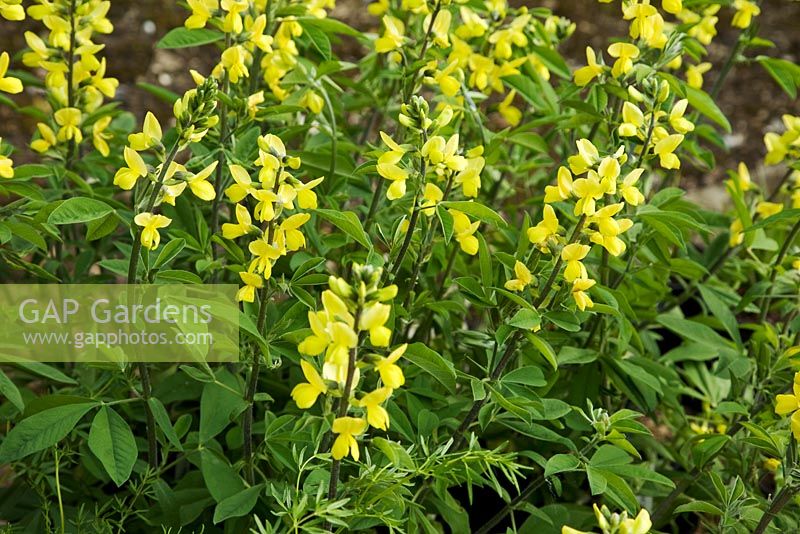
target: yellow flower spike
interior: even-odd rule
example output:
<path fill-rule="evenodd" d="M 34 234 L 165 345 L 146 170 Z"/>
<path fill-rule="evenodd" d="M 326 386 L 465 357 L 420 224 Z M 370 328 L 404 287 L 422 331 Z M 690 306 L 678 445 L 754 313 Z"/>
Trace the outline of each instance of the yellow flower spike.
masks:
<path fill-rule="evenodd" d="M 25 19 L 25 12 L 20 0 L 0 0 L 0 16 L 10 21 L 20 21 Z"/>
<path fill-rule="evenodd" d="M 312 364 L 306 361 L 301 359 L 300 364 L 307 383 L 301 383 L 296 385 L 291 392 L 291 396 L 300 409 L 307 409 L 314 405 L 319 395 L 327 393 L 328 389 L 322 378 Z"/>
<path fill-rule="evenodd" d="M 145 117 L 143 128 L 143 132 L 128 135 L 128 142 L 133 150 L 142 151 L 149 149 L 161 143 L 162 137 L 162 129 L 160 123 L 153 113 L 148 111 Z"/>
<path fill-rule="evenodd" d="M 536 245 L 541 249 L 545 249 L 547 240 L 552 236 L 557 235 L 559 224 L 554 209 L 549 204 L 545 204 L 543 212 L 543 219 L 535 226 L 528 229 L 527 234 L 529 240 L 532 244 Z"/>
<path fill-rule="evenodd" d="M 592 279 L 580 278 L 573 281 L 573 286 L 571 292 L 576 304 L 581 311 L 594 306 L 593 302 L 587 293 L 585 292 L 596 284 L 596 281 Z"/>
<path fill-rule="evenodd" d="M 146 176 L 148 171 L 144 161 L 140 155 L 134 150 L 129 147 L 125 147 L 124 152 L 124 157 L 127 167 L 120 168 L 116 173 L 113 180 L 114 185 L 117 185 L 125 190 L 129 190 L 133 188 L 138 178 Z"/>
<path fill-rule="evenodd" d="M 254 302 L 255 298 L 256 290 L 262 288 L 264 280 L 262 276 L 244 271 L 238 274 L 245 285 L 238 290 L 236 296 L 236 301 Z"/>
<path fill-rule="evenodd" d="M 217 167 L 218 161 L 214 161 L 198 173 L 193 175 L 187 179 L 188 186 L 194 195 L 203 200 L 210 201 L 216 197 L 216 192 L 214 186 L 207 180 Z"/>
<path fill-rule="evenodd" d="M 479 244 L 478 239 L 473 235 L 481 224 L 477 221 L 471 223 L 467 215 L 457 210 L 450 209 L 449 212 L 453 217 L 454 222 L 453 227 L 454 235 L 462 251 L 470 255 L 474 255 L 478 253 Z"/>
<path fill-rule="evenodd" d="M 507 290 L 516 292 L 524 290 L 532 281 L 533 277 L 530 271 L 525 264 L 519 261 L 516 261 L 514 268 L 516 278 L 506 281 L 504 286 Z"/>
<path fill-rule="evenodd" d="M 252 184 L 251 177 L 245 168 L 236 164 L 229 164 L 228 167 L 234 182 L 234 183 L 225 190 L 225 194 L 232 202 L 237 203 L 248 196 L 258 191 Z"/>
<path fill-rule="evenodd" d="M 686 70 L 687 85 L 693 88 L 701 89 L 703 85 L 703 75 L 712 68 L 712 63 L 704 62 L 696 65 L 689 65 Z"/>
<path fill-rule="evenodd" d="M 10 57 L 7 52 L 3 52 L 0 55 L 0 91 L 12 94 L 17 94 L 23 91 L 23 87 L 22 83 L 18 78 L 5 76 L 7 72 L 10 61 Z"/>
<path fill-rule="evenodd" d="M 556 202 L 569 199 L 572 194 L 573 178 L 568 168 L 562 166 L 558 168 L 557 179 L 557 186 L 546 186 L 544 202 L 549 203 Z"/>
<path fill-rule="evenodd" d="M 383 35 L 375 41 L 375 50 L 379 53 L 387 53 L 402 47 L 405 39 L 404 35 L 405 31 L 405 27 L 402 21 L 389 15 L 385 15 L 382 20 L 385 30 Z"/>
<path fill-rule="evenodd" d="M 662 0 L 662 8 L 668 13 L 672 14 L 676 14 L 680 13 L 683 9 L 682 0 Z"/>
<path fill-rule="evenodd" d="M 625 176 L 619 190 L 620 193 L 627 203 L 633 206 L 637 206 L 645 201 L 645 197 L 639 190 L 636 185 L 644 171 L 643 167 L 632 171 Z"/>
<path fill-rule="evenodd" d="M 315 114 L 319 114 L 323 109 L 325 103 L 323 97 L 322 97 L 312 90 L 308 89 L 303 95 L 300 100 L 299 104 Z"/>
<path fill-rule="evenodd" d="M 443 198 L 443 192 L 439 187 L 431 183 L 427 183 L 425 186 L 423 198 L 424 200 L 420 207 L 422 213 L 431 218 L 435 213 L 435 207 Z"/>
<path fill-rule="evenodd" d="M 223 237 L 227 239 L 235 239 L 249 233 L 253 228 L 251 216 L 246 206 L 237 203 L 235 209 L 235 214 L 237 222 L 236 224 L 230 223 L 224 223 L 222 226 Z"/>
<path fill-rule="evenodd" d="M 594 51 L 591 47 L 587 47 L 586 50 L 587 65 L 578 69 L 574 74 L 574 82 L 580 87 L 586 86 L 591 81 L 602 73 L 604 69 L 604 67 L 596 62 L 596 55 Z"/>
<path fill-rule="evenodd" d="M 39 122 L 41 123 L 37 123 L 37 127 L 40 137 L 40 138 L 33 141 L 30 146 L 35 152 L 44 153 L 52 147 L 56 145 L 58 141 L 54 132 L 47 124 Z"/>
<path fill-rule="evenodd" d="M 688 104 L 688 99 L 682 99 L 676 102 L 669 114 L 669 122 L 671 127 L 679 134 L 684 134 L 692 131 L 695 129 L 695 125 L 690 121 L 684 117 Z"/>
<path fill-rule="evenodd" d="M 358 326 L 360 331 L 369 331 L 370 337 L 370 342 L 377 347 L 383 347 L 388 346 L 391 338 L 391 330 L 383 325 L 388 321 L 391 311 L 391 306 L 379 302 L 375 302 L 364 309 L 361 313 Z"/>
<path fill-rule="evenodd" d="M 644 116 L 641 110 L 635 104 L 626 101 L 623 105 L 622 112 L 623 122 L 618 129 L 618 134 L 622 137 L 631 137 L 639 135 L 639 130 L 644 124 Z"/>
<path fill-rule="evenodd" d="M 522 116 L 522 111 L 512 105 L 512 104 L 516 95 L 516 90 L 511 90 L 506 97 L 498 105 L 498 111 L 511 126 L 516 126 L 520 123 Z"/>
<path fill-rule="evenodd" d="M 766 218 L 781 212 L 784 207 L 782 203 L 779 203 L 764 201 L 757 203 L 756 209 L 756 213 L 761 217 Z"/>
<path fill-rule="evenodd" d="M 587 270 L 581 261 L 586 257 L 591 249 L 590 245 L 585 245 L 577 243 L 573 243 L 565 246 L 562 251 L 561 255 L 561 259 L 566 262 L 566 266 L 564 270 L 564 277 L 567 282 L 571 282 L 579 278 L 588 278 Z"/>
<path fill-rule="evenodd" d="M 389 415 L 387 411 L 381 404 L 385 402 L 392 394 L 392 388 L 386 387 L 381 387 L 365 395 L 356 402 L 357 406 L 364 408 L 366 411 L 367 421 L 370 426 L 386 431 L 388 430 L 390 424 Z"/>
<path fill-rule="evenodd" d="M 657 143 L 654 148 L 654 152 L 659 156 L 661 167 L 665 169 L 680 169 L 680 159 L 673 153 L 684 140 L 684 135 L 680 134 L 673 134 L 666 137 Z"/>
<path fill-rule="evenodd" d="M 310 219 L 310 214 L 306 213 L 299 213 L 291 216 L 284 220 L 279 226 L 279 230 L 284 233 L 285 237 L 286 247 L 288 251 L 293 251 L 298 250 L 304 247 L 306 243 L 304 234 L 298 229 Z"/>
<path fill-rule="evenodd" d="M 377 370 L 381 378 L 382 383 L 386 386 L 393 389 L 397 389 L 404 385 L 405 378 L 401 368 L 396 363 L 404 354 L 407 348 L 408 344 L 403 344 L 398 347 L 387 356 L 382 358 L 374 364 L 375 369 Z"/>
<path fill-rule="evenodd" d="M 733 7 L 737 10 L 732 20 L 732 26 L 744 29 L 750 27 L 753 16 L 758 16 L 761 12 L 761 10 L 757 3 L 750 0 L 734 0 Z"/>
<path fill-rule="evenodd" d="M 332 447 L 332 455 L 335 460 L 340 460 L 348 455 L 352 456 L 354 461 L 358 461 L 359 457 L 359 451 L 358 444 L 355 437 L 364 433 L 367 428 L 367 423 L 363 418 L 345 417 L 339 417 L 334 420 L 331 431 L 337 435 Z"/>
<path fill-rule="evenodd" d="M 586 172 L 600 161 L 598 149 L 593 144 L 590 140 L 584 138 L 577 141 L 578 154 L 569 157 L 568 162 L 570 169 L 574 175 L 580 175 Z"/>
<path fill-rule="evenodd" d="M 609 55 L 617 59 L 612 67 L 611 75 L 616 78 L 628 73 L 633 67 L 633 60 L 639 57 L 640 51 L 635 45 L 628 43 L 618 42 L 610 45 L 608 49 Z"/>
<path fill-rule="evenodd" d="M 57 139 L 62 142 L 72 140 L 76 143 L 80 143 L 83 137 L 79 126 L 81 122 L 82 116 L 80 109 L 72 107 L 66 107 L 55 112 L 54 117 L 57 124 L 61 127 L 57 134 Z"/>
<path fill-rule="evenodd" d="M 188 29 L 195 29 L 204 28 L 207 22 L 212 16 L 213 12 L 219 8 L 218 0 L 187 0 L 188 5 L 193 14 L 184 22 L 184 26 Z"/>
<path fill-rule="evenodd" d="M 158 247 L 160 240 L 160 235 L 158 230 L 161 228 L 166 228 L 173 220 L 163 215 L 144 212 L 138 214 L 134 219 L 135 224 L 142 227 L 141 236 L 141 242 L 144 247 L 152 250 Z"/>

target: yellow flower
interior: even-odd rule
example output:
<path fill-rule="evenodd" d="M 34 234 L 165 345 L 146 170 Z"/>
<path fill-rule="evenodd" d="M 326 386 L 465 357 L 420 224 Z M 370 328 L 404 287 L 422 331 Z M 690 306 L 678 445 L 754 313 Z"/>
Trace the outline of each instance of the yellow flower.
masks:
<path fill-rule="evenodd" d="M 143 132 L 131 134 L 128 137 L 129 144 L 132 149 L 138 151 L 143 151 L 158 145 L 161 143 L 162 135 L 162 131 L 160 123 L 153 113 L 148 111 L 145 117 L 143 128 Z"/>
<path fill-rule="evenodd" d="M 545 186 L 545 192 L 544 203 L 550 203 L 569 199 L 572 194 L 573 180 L 572 175 L 567 167 L 562 166 L 558 169 L 557 176 L 557 186 Z"/>
<path fill-rule="evenodd" d="M 36 125 L 39 132 L 40 138 L 35 140 L 31 143 L 31 147 L 35 152 L 44 153 L 52 147 L 56 145 L 58 141 L 54 131 L 46 124 L 41 122 Z"/>
<path fill-rule="evenodd" d="M 7 72 L 10 60 L 9 54 L 3 51 L 0 55 L 0 91 L 12 94 L 16 94 L 22 92 L 23 86 L 21 82 L 18 78 L 5 76 Z"/>
<path fill-rule="evenodd" d="M 612 255 L 616 257 L 622 254 L 626 248 L 626 244 L 618 236 L 632 227 L 633 223 L 630 219 L 625 218 L 617 220 L 613 218 L 623 207 L 623 202 L 606 206 L 598 211 L 589 219 L 589 223 L 597 225 L 598 231 L 591 235 L 591 241 L 602 246 Z"/>
<path fill-rule="evenodd" d="M 516 278 L 506 281 L 504 286 L 507 290 L 516 292 L 524 290 L 533 280 L 532 274 L 525 264 L 519 261 L 515 262 L 514 270 Z"/>
<path fill-rule="evenodd" d="M 223 10 L 227 12 L 223 21 L 223 31 L 238 34 L 242 32 L 243 28 L 243 23 L 241 13 L 248 9 L 249 3 L 247 0 L 221 0 L 220 4 Z"/>
<path fill-rule="evenodd" d="M 729 245 L 733 247 L 740 245 L 744 241 L 743 226 L 741 220 L 737 218 L 738 219 L 734 219 L 730 227 Z"/>
<path fill-rule="evenodd" d="M 764 469 L 771 472 L 776 472 L 778 468 L 779 468 L 781 464 L 781 460 L 774 458 L 768 458 L 764 460 L 763 465 Z"/>
<path fill-rule="evenodd" d="M 387 191 L 387 198 L 390 200 L 395 200 L 405 195 L 406 189 L 406 182 L 409 176 L 409 172 L 398 165 L 406 151 L 399 145 L 388 135 L 381 131 L 380 134 L 383 141 L 390 150 L 382 154 L 378 159 L 376 170 L 380 176 L 393 182 Z"/>
<path fill-rule="evenodd" d="M 572 295 L 579 309 L 583 312 L 586 308 L 590 308 L 595 305 L 589 296 L 585 291 L 597 284 L 595 280 L 583 278 L 579 278 L 573 281 Z"/>
<path fill-rule="evenodd" d="M 24 20 L 25 16 L 25 12 L 20 0 L 0 0 L 0 16 L 10 21 L 17 21 Z"/>
<path fill-rule="evenodd" d="M 134 219 L 135 223 L 143 228 L 141 232 L 141 242 L 143 246 L 151 250 L 157 248 L 160 242 L 160 235 L 158 229 L 165 228 L 171 223 L 171 219 L 163 215 L 144 212 L 138 214 Z"/>
<path fill-rule="evenodd" d="M 80 109 L 72 107 L 66 107 L 55 112 L 54 117 L 57 124 L 61 127 L 57 134 L 57 139 L 62 142 L 72 140 L 76 143 L 80 143 L 83 137 L 79 126 L 80 126 L 82 115 Z"/>
<path fill-rule="evenodd" d="M 214 161 L 198 173 L 190 176 L 187 180 L 187 184 L 194 195 L 203 200 L 208 201 L 213 200 L 216 196 L 215 187 L 207 180 L 217 167 L 218 161 Z"/>
<path fill-rule="evenodd" d="M 457 210 L 450 209 L 449 212 L 453 218 L 453 229 L 455 237 L 460 246 L 461 250 L 470 255 L 474 255 L 478 252 L 479 244 L 478 239 L 473 235 L 481 224 L 477 221 L 471 223 L 467 215 Z"/>
<path fill-rule="evenodd" d="M 312 189 L 324 181 L 324 177 L 321 177 L 306 183 L 299 183 L 295 185 L 299 207 L 302 209 L 317 209 L 317 195 Z"/>
<path fill-rule="evenodd" d="M 435 211 L 435 207 L 443 198 L 443 193 L 439 187 L 431 183 L 426 183 L 423 196 L 424 201 L 420 205 L 421 212 L 425 215 L 430 217 L 434 215 Z"/>
<path fill-rule="evenodd" d="M 283 244 L 279 242 L 274 243 L 269 243 L 263 238 L 254 241 L 249 244 L 248 249 L 255 258 L 251 261 L 249 270 L 263 274 L 265 279 L 271 278 L 271 271 L 273 263 L 284 254 L 284 249 Z"/>
<path fill-rule="evenodd" d="M 366 410 L 367 421 L 370 426 L 386 431 L 389 427 L 390 422 L 388 412 L 381 404 L 387 400 L 391 396 L 392 388 L 386 387 L 381 387 L 365 395 L 357 401 L 356 405 Z"/>
<path fill-rule="evenodd" d="M 590 140 L 584 138 L 577 141 L 576 145 L 578 149 L 578 154 L 569 157 L 568 162 L 570 169 L 574 175 L 579 175 L 584 173 L 600 161 L 598 149 L 593 144 Z"/>
<path fill-rule="evenodd" d="M 683 8 L 682 4 L 682 0 L 662 0 L 662 8 L 667 12 L 671 14 L 677 14 L 681 12 Z"/>
<path fill-rule="evenodd" d="M 263 277 L 256 274 L 244 271 L 239 273 L 241 279 L 245 285 L 238 290 L 236 296 L 236 301 L 254 302 L 256 290 L 263 287 Z"/>
<path fill-rule="evenodd" d="M 734 0 L 733 7 L 737 10 L 732 20 L 732 26 L 744 29 L 750 26 L 753 16 L 758 16 L 761 11 L 759 6 L 755 2 L 748 0 Z"/>
<path fill-rule="evenodd" d="M 248 233 L 253 230 L 252 220 L 249 212 L 246 206 L 239 204 L 237 204 L 235 208 L 235 215 L 237 220 L 237 224 L 229 223 L 222 224 L 222 229 L 223 237 L 227 239 L 235 239 Z"/>
<path fill-rule="evenodd" d="M 305 238 L 303 233 L 298 229 L 310 219 L 310 214 L 306 213 L 299 213 L 291 216 L 284 220 L 278 227 L 278 232 L 283 232 L 287 250 L 294 251 L 299 249 L 305 246 Z"/>
<path fill-rule="evenodd" d="M 446 48 L 450 46 L 449 37 L 449 31 L 451 23 L 452 15 L 450 11 L 446 9 L 442 9 L 438 13 L 431 27 L 431 32 L 433 39 L 433 44 L 441 48 Z M 430 15 L 428 15 L 423 22 L 423 27 L 427 29 L 430 25 Z"/>
<path fill-rule="evenodd" d="M 756 205 L 756 211 L 761 218 L 766 218 L 781 212 L 784 206 L 780 203 L 761 201 Z"/>
<path fill-rule="evenodd" d="M 8 157 L 0 153 L 0 177 L 7 179 L 10 179 L 14 177 L 13 161 Z M 0 143 L 2 142 L 2 138 L 0 138 Z"/>
<path fill-rule="evenodd" d="M 116 173 L 114 177 L 113 183 L 125 190 L 129 190 L 133 188 L 138 178 L 146 176 L 148 171 L 144 161 L 138 152 L 129 147 L 125 147 L 124 152 L 124 157 L 127 167 L 120 168 Z"/>
<path fill-rule="evenodd" d="M 273 205 L 278 200 L 278 196 L 271 190 L 264 189 L 252 192 L 252 196 L 258 201 L 255 207 L 254 212 L 255 218 L 259 221 L 263 222 L 273 220 L 275 217 L 275 213 Z"/>
<path fill-rule="evenodd" d="M 420 152 L 422 156 L 426 158 L 432 166 L 437 166 L 454 171 L 460 171 L 464 169 L 466 165 L 466 159 L 457 153 L 459 145 L 459 134 L 453 134 L 447 141 L 441 136 L 433 136 L 428 139 L 423 146 Z"/>
<path fill-rule="evenodd" d="M 362 311 L 359 320 L 359 330 L 364 331 L 369 331 L 370 337 L 370 341 L 374 346 L 379 347 L 388 346 L 392 334 L 391 330 L 384 325 L 388 321 L 391 311 L 391 306 L 378 302 L 371 304 Z"/>
<path fill-rule="evenodd" d="M 334 420 L 332 427 L 332 432 L 338 434 L 334 442 L 332 449 L 332 455 L 335 460 L 340 460 L 349 454 L 357 462 L 359 458 L 359 451 L 358 444 L 355 437 L 364 433 L 367 428 L 367 423 L 363 418 L 345 417 L 339 417 Z"/>
<path fill-rule="evenodd" d="M 404 354 L 407 348 L 408 344 L 403 344 L 390 353 L 389 356 L 382 358 L 373 365 L 378 372 L 384 385 L 395 390 L 405 384 L 405 378 L 401 368 L 396 363 Z"/>
<path fill-rule="evenodd" d="M 265 14 L 261 14 L 249 25 L 249 16 L 246 22 L 245 26 L 249 34 L 248 41 L 264 52 L 272 52 L 273 37 L 270 35 L 264 35 L 267 23 L 267 19 Z"/>
<path fill-rule="evenodd" d="M 475 37 L 480 37 L 484 35 L 488 27 L 488 23 L 476 13 L 468 7 L 462 5 L 459 9 L 462 24 L 455 30 L 455 34 L 462 39 L 469 39 Z"/>
<path fill-rule="evenodd" d="M 92 126 L 92 131 L 93 145 L 98 152 L 105 157 L 108 157 L 110 150 L 107 141 L 113 137 L 111 134 L 104 132 L 112 120 L 112 116 L 106 116 L 96 121 Z"/>
<path fill-rule="evenodd" d="M 648 534 L 653 525 L 649 514 L 646 509 L 641 509 L 635 518 L 626 518 L 620 526 L 619 533 L 622 534 Z"/>
<path fill-rule="evenodd" d="M 686 70 L 687 84 L 691 87 L 698 89 L 701 89 L 703 85 L 703 75 L 712 68 L 712 63 L 704 62 L 696 65 L 689 65 Z"/>
<path fill-rule="evenodd" d="M 184 23 L 185 27 L 189 29 L 196 29 L 205 27 L 208 20 L 219 7 L 218 0 L 187 0 L 188 5 L 192 12 L 192 14 Z"/>
<path fill-rule="evenodd" d="M 427 68 L 433 71 L 432 76 L 426 76 L 425 82 L 438 85 L 445 96 L 453 97 L 458 93 L 461 87 L 461 72 L 458 66 L 458 60 L 453 60 L 442 70 L 437 69 L 437 61 L 431 61 Z"/>
<path fill-rule="evenodd" d="M 324 105 L 324 101 L 323 97 L 322 97 L 312 90 L 308 89 L 303 95 L 300 101 L 300 105 L 311 111 L 312 113 L 319 114 L 323 109 Z"/>
<path fill-rule="evenodd" d="M 695 129 L 695 125 L 690 121 L 684 117 L 688 104 L 688 99 L 682 99 L 675 103 L 669 115 L 669 122 L 671 127 L 679 134 L 684 134 L 692 131 Z"/>
<path fill-rule="evenodd" d="M 221 56 L 221 64 L 227 72 L 230 82 L 236 84 L 240 78 L 245 78 L 249 76 L 249 71 L 245 63 L 249 59 L 249 54 L 244 47 L 240 45 L 236 45 L 229 48 L 224 51 Z"/>
<path fill-rule="evenodd" d="M 595 211 L 596 201 L 601 198 L 608 192 L 608 182 L 601 182 L 598 174 L 594 171 L 590 171 L 586 178 L 576 179 L 573 184 L 573 191 L 578 200 L 576 203 L 574 210 L 575 215 L 593 215 Z"/>
<path fill-rule="evenodd" d="M 480 175 L 485 165 L 485 160 L 483 157 L 484 146 L 480 145 L 466 152 L 466 166 L 454 178 L 454 183 L 462 185 L 462 192 L 465 197 L 477 197 L 481 184 Z"/>
<path fill-rule="evenodd" d="M 566 266 L 564 270 L 564 277 L 566 281 L 571 282 L 579 278 L 587 278 L 588 274 L 586 269 L 581 260 L 583 260 L 589 252 L 591 248 L 590 246 L 577 243 L 573 243 L 565 246 L 562 251 L 561 255 L 561 259 L 566 262 Z"/>
<path fill-rule="evenodd" d="M 246 197 L 255 193 L 259 190 L 252 186 L 252 181 L 249 174 L 245 168 L 236 164 L 229 164 L 228 168 L 235 183 L 228 187 L 225 191 L 226 196 L 236 204 Z"/>
<path fill-rule="evenodd" d="M 498 110 L 505 120 L 512 126 L 516 126 L 520 123 L 522 116 L 522 112 L 517 108 L 512 105 L 513 102 L 516 95 L 516 91 L 512 89 L 498 106 Z"/>
<path fill-rule="evenodd" d="M 540 249 L 545 249 L 547 240 L 552 236 L 557 235 L 559 224 L 554 209 L 549 204 L 545 204 L 543 212 L 543 220 L 533 227 L 528 229 L 527 234 L 530 242 L 535 245 L 539 246 Z"/>
<path fill-rule="evenodd" d="M 644 125 L 644 116 L 641 110 L 635 104 L 626 101 L 623 105 L 622 110 L 623 122 L 618 128 L 618 132 L 621 137 L 631 137 L 639 135 L 639 129 Z"/>
<path fill-rule="evenodd" d="M 684 135 L 680 134 L 672 134 L 659 141 L 654 148 L 654 152 L 659 156 L 661 167 L 667 169 L 680 169 L 680 159 L 673 153 L 684 140 Z"/>
<path fill-rule="evenodd" d="M 489 42 L 494 44 L 493 54 L 495 58 L 506 60 L 510 59 L 513 54 L 513 46 L 524 47 L 529 43 L 524 31 L 530 20 L 531 16 L 527 14 L 515 18 L 507 27 L 494 32 L 489 38 Z"/>
<path fill-rule="evenodd" d="M 617 59 L 613 65 L 611 73 L 615 78 L 628 73 L 633 67 L 633 59 L 637 59 L 641 51 L 634 45 L 630 43 L 618 42 L 610 45 L 608 49 L 608 54 Z"/>
<path fill-rule="evenodd" d="M 574 80 L 576 84 L 581 87 L 585 86 L 604 71 L 604 67 L 596 62 L 596 55 L 594 51 L 590 46 L 586 48 L 587 65 L 578 69 L 574 74 Z"/>
<path fill-rule="evenodd" d="M 375 50 L 379 53 L 385 53 L 390 52 L 401 47 L 404 41 L 404 34 L 405 28 L 403 23 L 398 19 L 389 15 L 385 15 L 382 19 L 385 30 L 384 34 L 375 41 Z"/>
<path fill-rule="evenodd" d="M 637 183 L 644 171 L 644 169 L 640 168 L 629 172 L 624 179 L 619 191 L 620 193 L 627 203 L 633 206 L 637 206 L 645 201 L 645 197 L 636 186 Z"/>
<path fill-rule="evenodd" d="M 304 409 L 310 408 L 316 401 L 319 395 L 327 393 L 328 389 L 323 380 L 313 365 L 305 360 L 300 361 L 303 374 L 308 382 L 299 384 L 294 387 L 291 393 L 293 399 L 299 408 Z"/>
<path fill-rule="evenodd" d="M 742 192 L 747 191 L 751 188 L 752 184 L 750 173 L 748 168 L 744 162 L 740 162 L 738 166 L 738 171 L 735 177 L 735 181 L 739 188 Z"/>

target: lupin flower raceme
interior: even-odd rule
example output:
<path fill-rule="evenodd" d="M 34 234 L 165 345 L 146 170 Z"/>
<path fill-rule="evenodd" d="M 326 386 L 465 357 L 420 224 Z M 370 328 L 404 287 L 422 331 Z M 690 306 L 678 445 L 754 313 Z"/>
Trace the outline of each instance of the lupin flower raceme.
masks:
<path fill-rule="evenodd" d="M 353 264 L 351 282 L 331 275 L 328 289 L 322 293 L 322 310 L 308 312 L 311 333 L 297 347 L 301 355 L 312 358 L 301 360 L 301 367 L 306 381 L 295 386 L 291 394 L 300 409 L 310 409 L 320 396 L 338 397 L 339 401 L 331 431 L 336 435 L 332 449 L 333 458 L 339 460 L 350 454 L 355 461 L 359 459 L 358 437 L 370 427 L 386 431 L 391 423 L 384 405 L 395 391 L 406 382 L 402 370 L 397 363 L 406 351 L 406 345 L 399 345 L 385 357 L 365 349 L 370 346 L 373 351 L 386 349 L 390 344 L 392 333 L 389 323 L 392 307 L 389 303 L 397 294 L 397 286 L 379 287 L 382 269 L 366 265 Z M 321 355 L 322 374 L 313 362 Z M 324 403 L 324 411 L 329 411 L 330 403 Z"/>

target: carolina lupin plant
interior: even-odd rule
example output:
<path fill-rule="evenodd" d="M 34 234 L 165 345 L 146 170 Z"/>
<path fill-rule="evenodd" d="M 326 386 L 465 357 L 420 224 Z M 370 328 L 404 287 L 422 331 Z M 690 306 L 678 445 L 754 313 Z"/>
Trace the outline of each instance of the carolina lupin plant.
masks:
<path fill-rule="evenodd" d="M 172 105 L 172 114 L 143 112 L 141 129 L 118 97 L 102 44 L 113 38 L 108 1 L 0 1 L 0 15 L 11 21 L 34 18 L 26 52 L 0 55 L 0 102 L 33 117 L 31 151 L 0 149 L 0 191 L 13 199 L 0 207 L 0 252 L 4 281 L 19 280 L 16 269 L 39 281 L 236 284 L 240 311 L 240 362 L 226 365 L 48 366 L 4 365 L 0 377 L 5 427 L 0 452 L 8 476 L 0 491 L 0 518 L 35 532 L 217 529 L 260 532 L 339 531 L 574 532 L 635 533 L 691 529 L 718 532 L 794 531 L 798 524 L 798 295 L 800 291 L 800 120 L 790 108 L 764 137 L 764 161 L 743 161 L 719 178 L 731 200 L 723 211 L 703 206 L 685 194 L 696 174 L 712 181 L 731 126 L 717 102 L 728 76 L 742 64 L 762 65 L 792 99 L 798 87 L 797 65 L 765 54 L 769 43 L 758 35 L 766 5 L 756 1 L 605 0 L 594 6 L 625 21 L 627 31 L 567 62 L 559 50 L 578 26 L 540 5 L 512 6 L 503 0 L 379 0 L 351 19 L 348 4 L 331 0 L 188 0 L 184 25 L 165 34 L 158 47 L 191 50 L 201 65 L 178 95 L 143 83 L 142 87 Z M 61 415 L 82 406 L 100 409 L 93 421 Z M 720 65 L 706 53 L 711 43 L 730 52 Z M 40 87 L 46 99 L 22 105 Z"/>

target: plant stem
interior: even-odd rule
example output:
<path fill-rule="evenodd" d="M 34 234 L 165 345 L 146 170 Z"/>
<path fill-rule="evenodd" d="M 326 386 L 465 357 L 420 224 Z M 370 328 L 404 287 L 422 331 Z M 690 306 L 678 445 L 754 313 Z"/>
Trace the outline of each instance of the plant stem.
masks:
<path fill-rule="evenodd" d="M 146 416 L 146 422 L 148 442 L 148 461 L 150 466 L 154 468 L 158 465 L 156 437 L 154 416 L 149 403 L 152 391 L 149 371 L 145 362 L 139 362 L 136 366 L 140 376 Z M 128 285 L 135 285 L 137 281 L 137 271 L 142 247 L 141 240 L 142 228 L 134 224 L 134 237 L 129 264 L 127 281 Z M 180 142 L 176 141 L 166 158 L 149 197 L 144 212 L 152 212 L 159 193 L 162 182 L 171 163 L 177 154 Z"/>
<path fill-rule="evenodd" d="M 65 534 L 65 519 L 60 479 L 60 461 L 61 457 L 57 448 L 54 448 L 55 476 L 55 481 L 60 521 L 60 530 L 62 534 Z"/>
<path fill-rule="evenodd" d="M 212 203 L 212 208 L 210 230 L 212 235 L 218 232 L 219 220 L 219 211 L 220 203 L 223 193 L 223 184 L 225 156 L 223 143 L 228 134 L 228 119 L 227 106 L 224 99 L 218 99 L 219 120 L 220 128 L 220 146 L 217 147 L 219 151 L 217 158 L 217 166 L 215 174 L 215 187 L 216 195 Z M 221 91 L 227 95 L 230 86 L 230 82 L 227 70 L 223 70 L 223 74 Z M 231 36 L 230 32 L 225 32 L 225 48 L 228 49 L 231 45 Z M 214 247 L 211 247 L 213 257 Z"/>
<path fill-rule="evenodd" d="M 253 424 L 254 398 L 257 390 L 260 367 L 261 356 L 256 349 L 254 353 L 253 363 L 250 372 L 245 398 L 247 406 L 244 413 L 242 425 L 243 431 L 243 451 L 245 463 L 245 471 L 246 479 L 250 485 L 254 483 L 253 433 Z M 267 286 L 266 285 L 261 289 L 259 312 L 257 322 L 257 332 L 261 333 L 265 325 L 267 306 L 269 298 Z"/>
<path fill-rule="evenodd" d="M 772 265 L 769 282 L 766 293 L 761 299 L 760 304 L 760 323 L 765 322 L 769 307 L 769 303 L 774 287 L 774 283 L 777 277 L 778 270 L 784 259 L 790 247 L 800 232 L 800 218 L 795 223 L 784 241 L 782 246 Z"/>
<path fill-rule="evenodd" d="M 75 105 L 74 82 L 74 72 L 76 36 L 75 14 L 76 0 L 70 0 L 69 9 L 70 36 L 69 37 L 69 49 L 67 55 L 67 74 L 66 78 L 67 84 L 67 107 L 71 108 Z M 73 165 L 76 148 L 75 138 L 73 137 L 68 144 L 65 165 L 66 170 L 71 170 Z"/>
<path fill-rule="evenodd" d="M 764 513 L 753 534 L 763 534 L 772 521 L 797 492 L 800 488 L 786 484 L 774 497 L 768 510 Z"/>

